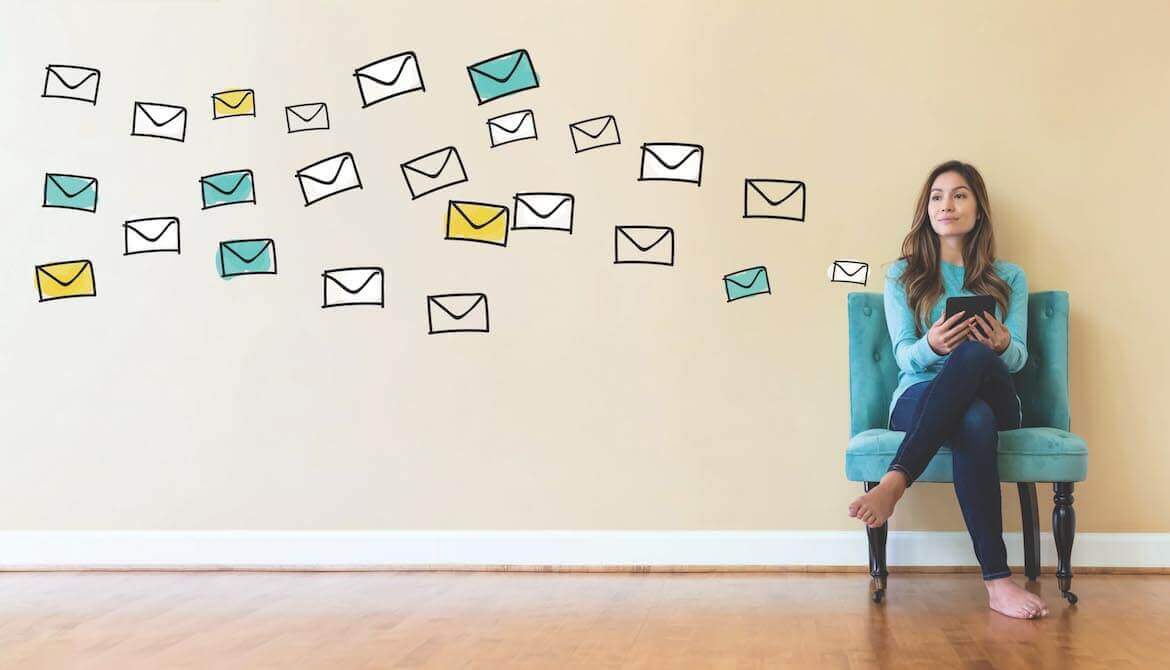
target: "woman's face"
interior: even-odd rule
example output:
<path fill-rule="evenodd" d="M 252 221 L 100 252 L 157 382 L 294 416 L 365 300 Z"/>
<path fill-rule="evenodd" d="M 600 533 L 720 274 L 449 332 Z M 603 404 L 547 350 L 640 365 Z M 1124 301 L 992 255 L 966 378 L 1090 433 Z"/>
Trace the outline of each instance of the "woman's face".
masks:
<path fill-rule="evenodd" d="M 929 198 L 928 211 L 933 230 L 941 237 L 962 237 L 974 228 L 978 212 L 978 207 L 973 193 L 964 178 L 956 172 L 945 172 L 937 177 L 932 185 Z"/>

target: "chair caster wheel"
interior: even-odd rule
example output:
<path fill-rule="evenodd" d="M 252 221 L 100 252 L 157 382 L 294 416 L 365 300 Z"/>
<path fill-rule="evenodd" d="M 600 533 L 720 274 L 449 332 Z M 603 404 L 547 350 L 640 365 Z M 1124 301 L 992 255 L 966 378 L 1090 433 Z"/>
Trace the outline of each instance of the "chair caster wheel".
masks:
<path fill-rule="evenodd" d="M 1074 592 L 1068 591 L 1062 592 L 1062 596 L 1067 600 L 1070 605 L 1074 605 L 1078 602 L 1078 598 Z"/>
<path fill-rule="evenodd" d="M 883 599 L 884 593 L 884 589 L 879 589 L 871 592 L 871 598 L 874 603 L 881 603 Z"/>

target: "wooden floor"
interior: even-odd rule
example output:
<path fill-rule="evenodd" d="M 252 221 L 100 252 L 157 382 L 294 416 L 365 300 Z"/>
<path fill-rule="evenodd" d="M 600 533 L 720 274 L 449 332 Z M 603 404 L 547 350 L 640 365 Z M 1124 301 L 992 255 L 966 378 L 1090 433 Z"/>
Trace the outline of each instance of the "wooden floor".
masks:
<path fill-rule="evenodd" d="M 1059 598 L 1052 575 L 1042 575 L 1038 592 L 1050 602 L 1051 617 L 1035 621 L 1010 620 L 987 609 L 985 591 L 977 574 L 892 574 L 886 603 L 874 606 L 867 597 L 867 574 L 276 573 L 93 573 L 0 573 L 0 668 L 217 668 L 557 668 L 878 668 L 1155 668 L 1165 667 L 1170 654 L 1170 576 L 1086 575 L 1073 579 L 1080 602 L 1072 608 Z"/>

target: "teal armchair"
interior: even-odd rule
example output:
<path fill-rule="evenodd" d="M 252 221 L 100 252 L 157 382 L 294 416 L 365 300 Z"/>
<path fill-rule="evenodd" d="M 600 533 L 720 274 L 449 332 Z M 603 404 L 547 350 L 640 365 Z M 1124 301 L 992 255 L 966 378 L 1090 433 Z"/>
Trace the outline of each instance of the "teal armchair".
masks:
<path fill-rule="evenodd" d="M 1056 575 L 1061 594 L 1073 605 L 1078 597 L 1071 591 L 1071 553 L 1075 531 L 1073 483 L 1086 480 L 1088 447 L 1083 439 L 1069 432 L 1068 355 L 1069 298 L 1066 291 L 1030 293 L 1028 309 L 1028 361 L 1013 378 L 1022 404 L 1023 428 L 999 432 L 998 463 L 1001 482 L 1016 482 L 1021 504 L 1026 576 L 1034 582 L 1040 575 L 1039 515 L 1036 482 L 1052 482 L 1054 491 L 1053 530 L 1058 559 Z M 898 371 L 886 323 L 881 293 L 851 293 L 848 297 L 851 428 L 845 463 L 847 480 L 863 482 L 866 492 L 875 486 L 887 470 L 905 434 L 888 429 L 888 409 L 897 381 Z M 888 574 L 886 563 L 887 523 L 878 528 L 867 528 L 873 601 L 882 601 Z M 953 482 L 951 448 L 944 444 L 916 482 Z"/>

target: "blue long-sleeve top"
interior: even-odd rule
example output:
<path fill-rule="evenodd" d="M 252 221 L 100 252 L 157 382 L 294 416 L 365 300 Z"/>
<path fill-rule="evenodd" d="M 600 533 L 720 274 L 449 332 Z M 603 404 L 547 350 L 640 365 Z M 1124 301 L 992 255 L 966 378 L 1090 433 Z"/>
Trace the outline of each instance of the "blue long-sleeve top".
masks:
<path fill-rule="evenodd" d="M 899 382 L 888 409 L 891 415 L 901 394 L 912 385 L 933 379 L 949 355 L 940 355 L 932 349 L 924 332 L 920 335 L 916 328 L 916 318 L 908 303 L 906 293 L 900 278 L 906 267 L 906 261 L 900 260 L 892 264 L 886 275 L 884 294 L 884 308 L 895 357 L 899 370 Z M 1000 307 L 996 306 L 996 315 L 1011 332 L 1011 341 L 1007 349 L 999 355 L 1010 372 L 1014 373 L 1022 369 L 1027 360 L 1027 310 L 1028 290 L 1026 276 L 1023 270 L 1015 264 L 996 260 L 993 266 L 994 271 L 1010 286 L 1010 299 L 1006 319 Z M 931 309 L 928 327 L 944 312 L 946 299 L 950 297 L 975 295 L 963 287 L 965 267 L 942 261 L 940 267 L 943 284 L 943 294 Z"/>

